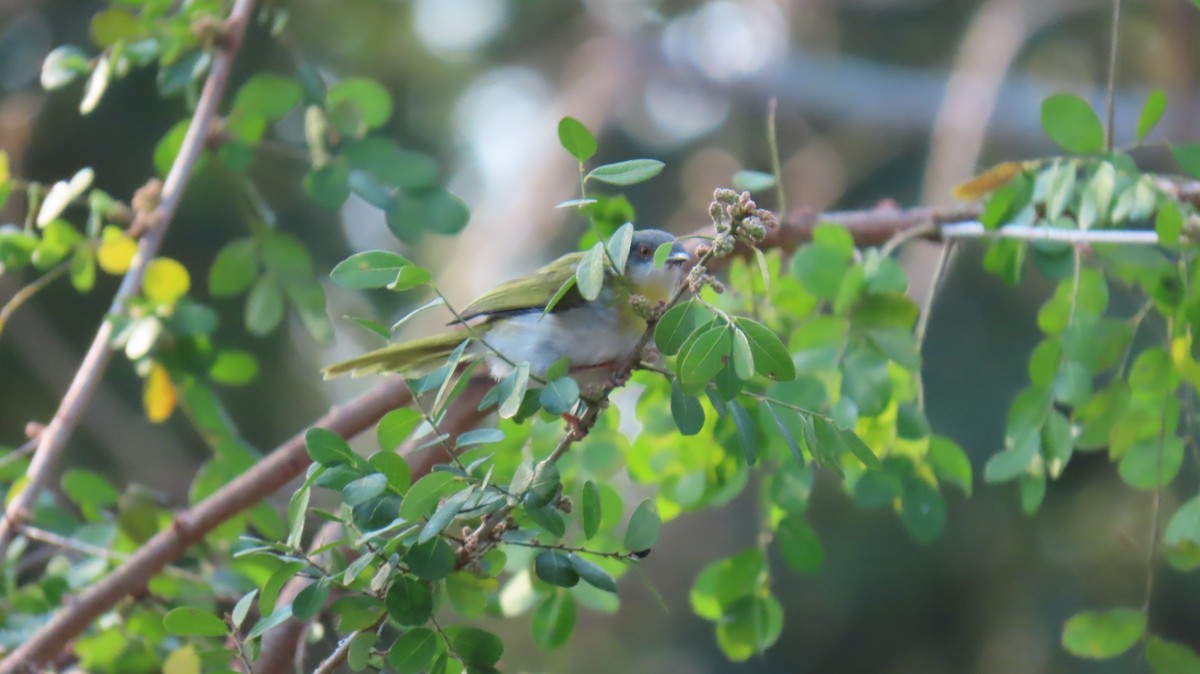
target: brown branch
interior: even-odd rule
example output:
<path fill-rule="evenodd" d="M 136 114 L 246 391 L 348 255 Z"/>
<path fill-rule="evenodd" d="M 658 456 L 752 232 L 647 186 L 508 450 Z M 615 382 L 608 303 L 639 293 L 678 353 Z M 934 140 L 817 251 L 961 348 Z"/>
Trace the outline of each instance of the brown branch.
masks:
<path fill-rule="evenodd" d="M 213 59 L 211 68 L 182 145 L 163 186 L 159 203 L 154 209 L 136 213 L 131 230 L 146 231 L 139 243 L 135 259 L 114 296 L 109 313 L 115 314 L 122 311 L 124 303 L 139 292 L 149 262 L 158 251 L 170 222 L 176 211 L 214 119 L 254 5 L 254 0 L 237 0 L 225 25 L 226 39 Z M 110 345 L 114 324 L 106 319 L 101 325 L 55 415 L 42 434 L 26 474 L 26 485 L 8 506 L 0 523 L 0 559 L 4 558 L 9 544 L 38 494 L 48 483 L 70 437 L 100 381 L 112 355 Z"/>
<path fill-rule="evenodd" d="M 310 463 L 305 447 L 304 434 L 294 436 L 253 467 L 192 508 L 177 514 L 171 527 L 155 535 L 113 573 L 89 588 L 67 605 L 17 649 L 0 661 L 0 674 L 41 671 L 40 666 L 52 659 L 63 646 L 125 597 L 141 589 L 149 579 L 168 564 L 184 555 L 188 548 L 221 524 L 264 499 L 302 473 Z M 350 438 L 368 428 L 387 412 L 410 402 L 405 385 L 399 378 L 394 378 L 356 399 L 332 409 L 313 424 Z"/>

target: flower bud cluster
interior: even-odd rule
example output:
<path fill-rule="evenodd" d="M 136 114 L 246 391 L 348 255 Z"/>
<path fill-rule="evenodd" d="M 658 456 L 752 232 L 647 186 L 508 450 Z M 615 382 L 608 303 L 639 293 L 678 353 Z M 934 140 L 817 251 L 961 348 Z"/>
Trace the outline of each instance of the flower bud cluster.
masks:
<path fill-rule="evenodd" d="M 725 285 L 712 275 L 708 273 L 705 266 L 701 265 L 695 265 L 689 272 L 686 282 L 692 293 L 697 294 L 701 292 L 705 287 L 711 286 L 716 293 L 720 294 L 725 291 Z"/>
<path fill-rule="evenodd" d="M 717 236 L 711 246 L 712 254 L 719 257 L 732 253 L 738 239 L 752 246 L 764 240 L 770 230 L 778 226 L 776 215 L 766 209 L 759 209 L 749 192 L 739 193 L 732 189 L 718 188 L 714 192 L 708 213 L 713 221 Z"/>
<path fill-rule="evenodd" d="M 667 302 L 664 300 L 653 302 L 643 295 L 636 294 L 630 297 L 629 302 L 634 313 L 648 322 L 655 321 L 662 316 L 667 307 Z"/>

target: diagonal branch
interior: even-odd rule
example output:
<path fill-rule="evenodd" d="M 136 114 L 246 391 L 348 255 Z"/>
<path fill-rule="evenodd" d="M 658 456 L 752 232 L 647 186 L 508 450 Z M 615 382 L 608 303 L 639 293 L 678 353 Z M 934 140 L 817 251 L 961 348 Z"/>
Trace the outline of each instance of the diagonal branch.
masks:
<path fill-rule="evenodd" d="M 291 438 L 250 469 L 192 508 L 178 514 L 170 527 L 151 538 L 119 568 L 70 602 L 28 640 L 0 662 L 0 674 L 37 671 L 70 641 L 125 597 L 139 590 L 153 576 L 171 562 L 183 556 L 188 548 L 218 526 L 272 494 L 304 471 L 310 463 L 302 432 Z M 407 404 L 409 400 L 405 384 L 401 378 L 391 378 L 384 384 L 345 405 L 334 408 L 313 424 L 350 438 L 368 428 L 390 410 Z"/>
<path fill-rule="evenodd" d="M 163 185 L 159 203 L 153 210 L 137 212 L 131 230 L 146 232 L 139 242 L 136 257 L 114 296 L 109 314 L 119 313 L 126 302 L 140 291 L 148 263 L 156 254 L 164 238 L 167 228 L 177 209 L 196 162 L 204 147 L 254 6 L 254 0 L 237 0 L 225 25 L 225 35 L 216 54 L 183 143 Z M 46 487 L 70 437 L 95 391 L 112 356 L 110 343 L 114 327 L 112 321 L 106 319 L 102 323 L 56 413 L 42 434 L 26 474 L 24 487 L 9 504 L 0 523 L 0 559 L 4 559 L 8 547 L 38 494 Z"/>

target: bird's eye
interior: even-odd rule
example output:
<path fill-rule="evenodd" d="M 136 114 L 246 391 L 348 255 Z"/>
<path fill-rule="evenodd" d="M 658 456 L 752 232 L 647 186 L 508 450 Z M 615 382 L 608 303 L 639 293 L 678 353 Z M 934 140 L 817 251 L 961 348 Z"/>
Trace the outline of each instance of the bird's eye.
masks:
<path fill-rule="evenodd" d="M 641 257 L 646 258 L 650 258 L 653 252 L 649 246 L 644 245 L 639 247 L 639 251 L 638 252 Z"/>

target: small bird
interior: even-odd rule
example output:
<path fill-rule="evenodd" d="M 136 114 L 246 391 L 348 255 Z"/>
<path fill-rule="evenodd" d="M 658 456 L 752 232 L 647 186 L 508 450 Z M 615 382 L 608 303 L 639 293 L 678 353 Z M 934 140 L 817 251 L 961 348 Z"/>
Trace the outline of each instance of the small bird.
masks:
<path fill-rule="evenodd" d="M 459 315 L 487 343 L 473 342 L 467 349 L 465 358 L 485 357 L 491 375 L 499 380 L 513 371 L 512 363 L 528 362 L 531 374 L 541 377 L 559 358 L 569 359 L 573 376 L 590 371 L 610 372 L 631 352 L 647 328 L 647 322 L 634 311 L 629 299 L 638 294 L 653 302 L 669 299 L 679 284 L 689 253 L 671 234 L 661 230 L 650 229 L 634 232 L 624 274 L 617 276 L 609 266 L 600 294 L 594 301 L 587 301 L 574 286 L 546 313 L 545 309 L 559 289 L 573 276 L 585 253 L 577 252 L 565 255 L 529 275 L 508 281 L 469 304 Z M 472 335 L 468 331 L 458 330 L 395 344 L 323 368 L 326 379 L 348 373 L 355 375 L 394 372 L 412 374 L 436 365 Z M 662 244 L 675 242 L 661 270 L 652 263 L 655 252 Z"/>

